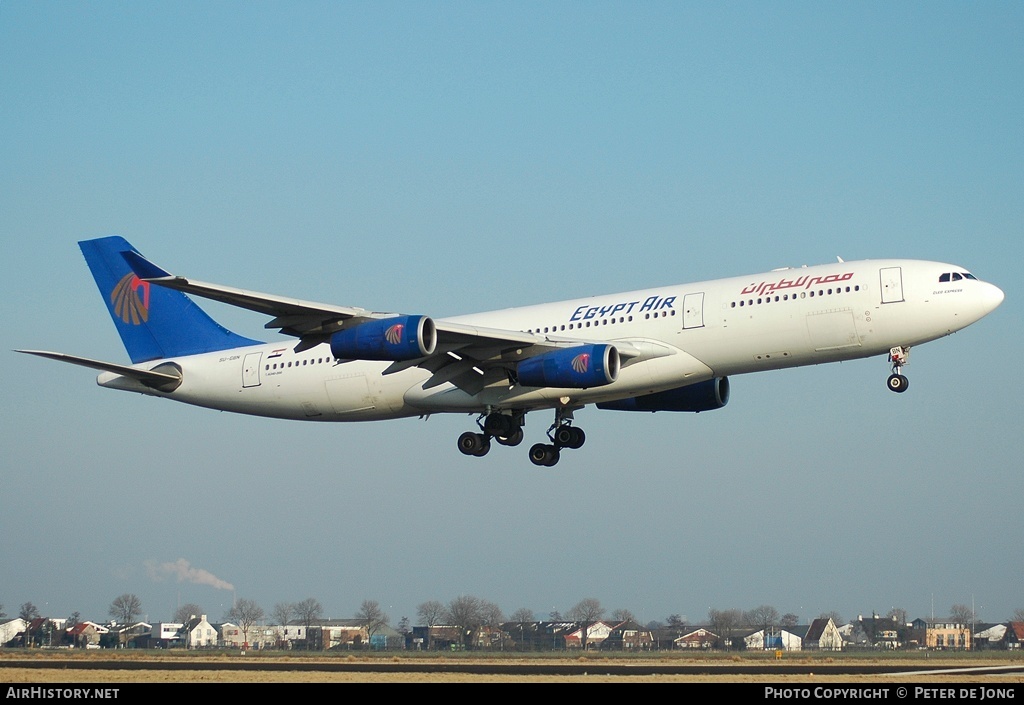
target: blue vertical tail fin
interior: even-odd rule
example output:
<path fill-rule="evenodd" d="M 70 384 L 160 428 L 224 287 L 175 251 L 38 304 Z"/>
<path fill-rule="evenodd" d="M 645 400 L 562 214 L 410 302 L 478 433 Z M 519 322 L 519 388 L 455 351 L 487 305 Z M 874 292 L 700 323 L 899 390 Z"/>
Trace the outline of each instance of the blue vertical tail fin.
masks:
<path fill-rule="evenodd" d="M 257 344 L 261 342 L 237 335 L 218 324 L 184 294 L 140 279 L 129 266 L 122 253 L 127 251 L 138 252 L 119 235 L 78 242 L 125 347 L 133 363 L 210 352 Z"/>

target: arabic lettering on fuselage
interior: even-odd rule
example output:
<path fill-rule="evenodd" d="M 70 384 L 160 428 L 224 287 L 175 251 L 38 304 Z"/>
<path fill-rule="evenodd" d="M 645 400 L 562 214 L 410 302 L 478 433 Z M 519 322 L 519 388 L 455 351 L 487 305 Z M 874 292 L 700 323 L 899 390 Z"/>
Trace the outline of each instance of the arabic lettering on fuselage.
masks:
<path fill-rule="evenodd" d="M 848 281 L 854 277 L 853 271 L 847 273 L 816 277 L 804 275 L 793 280 L 783 278 L 777 282 L 769 282 L 753 283 L 741 291 L 742 296 L 753 294 L 764 295 L 787 289 L 809 289 L 814 286 Z"/>
<path fill-rule="evenodd" d="M 648 297 L 643 301 L 637 301 L 618 302 L 602 306 L 590 306 L 585 304 L 577 307 L 568 320 L 573 322 L 620 315 L 630 315 L 636 312 L 644 312 L 659 311 L 665 309 L 672 309 L 676 296 L 665 296 L 653 295 Z"/>

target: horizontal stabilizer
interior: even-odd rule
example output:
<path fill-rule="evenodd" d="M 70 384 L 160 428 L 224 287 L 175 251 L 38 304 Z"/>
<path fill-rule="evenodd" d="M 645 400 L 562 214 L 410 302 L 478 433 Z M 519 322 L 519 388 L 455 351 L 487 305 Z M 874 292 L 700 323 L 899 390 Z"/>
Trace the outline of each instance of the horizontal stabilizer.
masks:
<path fill-rule="evenodd" d="M 180 385 L 182 377 L 180 371 L 176 373 L 161 372 L 141 369 L 124 365 L 75 356 L 56 352 L 32 350 L 15 350 L 15 352 L 24 353 L 113 373 L 135 379 L 149 387 L 168 392 L 172 391 Z M 163 365 L 164 369 L 174 369 L 167 365 Z"/>

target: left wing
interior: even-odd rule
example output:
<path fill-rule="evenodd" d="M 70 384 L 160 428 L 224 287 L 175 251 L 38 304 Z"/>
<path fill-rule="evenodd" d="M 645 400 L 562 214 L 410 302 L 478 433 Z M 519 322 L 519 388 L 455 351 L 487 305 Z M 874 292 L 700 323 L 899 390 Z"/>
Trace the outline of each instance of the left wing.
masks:
<path fill-rule="evenodd" d="M 472 394 L 488 385 L 507 381 L 515 363 L 553 350 L 609 341 L 553 337 L 513 330 L 492 328 L 436 320 L 436 345 L 430 354 L 415 359 L 393 362 L 384 372 L 388 374 L 412 367 L 421 367 L 434 373 L 425 386 L 431 387 L 448 382 Z M 399 314 L 375 312 L 356 307 L 345 307 L 299 300 L 197 281 L 170 274 L 134 251 L 124 251 L 122 255 L 139 278 L 154 284 L 272 316 L 266 327 L 301 339 L 295 349 L 300 351 L 328 341 L 333 334 L 371 321 L 392 318 Z M 615 341 L 614 345 L 625 364 L 671 353 L 664 351 L 643 349 L 626 341 Z"/>

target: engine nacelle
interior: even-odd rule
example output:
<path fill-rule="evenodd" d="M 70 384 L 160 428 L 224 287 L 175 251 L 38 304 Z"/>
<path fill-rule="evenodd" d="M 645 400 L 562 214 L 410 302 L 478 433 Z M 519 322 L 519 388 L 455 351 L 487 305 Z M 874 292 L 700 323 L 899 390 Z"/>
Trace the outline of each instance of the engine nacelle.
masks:
<path fill-rule="evenodd" d="M 517 371 L 519 385 L 534 387 L 559 387 L 580 389 L 610 384 L 617 379 L 620 367 L 620 356 L 615 346 L 604 344 L 592 344 L 552 351 L 527 359 L 519 363 Z"/>
<path fill-rule="evenodd" d="M 402 361 L 415 359 L 432 354 L 436 347 L 437 339 L 436 326 L 430 317 L 415 315 L 368 321 L 334 333 L 330 339 L 331 351 L 335 358 L 388 361 Z"/>
<path fill-rule="evenodd" d="M 673 411 L 698 412 L 722 408 L 728 403 L 730 392 L 730 385 L 727 377 L 722 377 L 691 385 L 646 395 L 597 404 L 597 408 L 611 410 L 657 412 L 655 411 Z"/>

